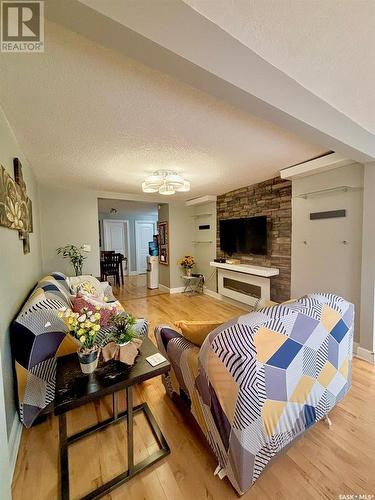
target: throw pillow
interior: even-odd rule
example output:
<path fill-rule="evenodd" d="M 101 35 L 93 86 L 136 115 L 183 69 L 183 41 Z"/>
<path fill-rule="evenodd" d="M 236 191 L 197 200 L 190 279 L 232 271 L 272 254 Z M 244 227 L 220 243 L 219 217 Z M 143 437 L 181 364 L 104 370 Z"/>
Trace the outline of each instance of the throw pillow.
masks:
<path fill-rule="evenodd" d="M 68 278 L 69 282 L 69 286 L 73 294 L 75 294 L 79 292 L 83 295 L 90 295 L 98 297 L 104 297 L 104 293 L 99 280 L 94 277 L 90 275 L 81 275 L 83 276 L 72 277 Z"/>
<path fill-rule="evenodd" d="M 91 311 L 95 312 L 99 312 L 101 314 L 100 325 L 102 327 L 107 327 L 111 314 L 118 312 L 116 307 L 112 305 L 107 305 L 99 302 L 87 296 L 82 296 L 81 294 L 77 294 L 77 296 L 73 298 L 73 311 L 76 312 L 81 313 L 82 309 L 86 308 Z"/>
<path fill-rule="evenodd" d="M 201 346 L 209 333 L 219 326 L 223 324 L 223 322 L 213 321 L 189 321 L 182 320 L 175 322 L 175 326 L 180 329 L 183 336 L 188 340 L 197 346 Z"/>

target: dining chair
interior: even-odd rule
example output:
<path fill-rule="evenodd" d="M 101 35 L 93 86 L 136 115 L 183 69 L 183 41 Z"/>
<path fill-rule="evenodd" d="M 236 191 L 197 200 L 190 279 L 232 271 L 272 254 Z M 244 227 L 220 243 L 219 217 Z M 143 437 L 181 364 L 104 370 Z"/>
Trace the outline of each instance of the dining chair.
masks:
<path fill-rule="evenodd" d="M 111 253 L 104 254 L 100 264 L 101 272 L 101 280 L 104 281 L 109 277 L 114 277 L 115 283 L 116 286 L 120 286 L 120 274 L 121 254 Z"/>

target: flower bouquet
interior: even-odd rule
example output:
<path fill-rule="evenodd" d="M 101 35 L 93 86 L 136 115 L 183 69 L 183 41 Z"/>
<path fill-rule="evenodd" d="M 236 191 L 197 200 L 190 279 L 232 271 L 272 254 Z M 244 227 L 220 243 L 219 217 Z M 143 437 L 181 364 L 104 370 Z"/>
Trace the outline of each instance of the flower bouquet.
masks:
<path fill-rule="evenodd" d="M 191 276 L 192 272 L 192 269 L 195 264 L 195 259 L 193 256 L 187 255 L 186 255 L 178 261 L 178 264 L 185 269 L 185 272 L 186 276 Z"/>
<path fill-rule="evenodd" d="M 69 334 L 76 338 L 80 344 L 80 347 L 77 351 L 82 372 L 88 374 L 94 372 L 97 367 L 100 349 L 96 342 L 96 338 L 100 328 L 100 324 L 101 314 L 97 311 L 101 308 L 98 307 L 96 313 L 86 308 L 83 308 L 80 313 L 74 312 L 69 308 L 64 308 L 59 311 L 59 317 L 63 319 L 68 329 Z"/>

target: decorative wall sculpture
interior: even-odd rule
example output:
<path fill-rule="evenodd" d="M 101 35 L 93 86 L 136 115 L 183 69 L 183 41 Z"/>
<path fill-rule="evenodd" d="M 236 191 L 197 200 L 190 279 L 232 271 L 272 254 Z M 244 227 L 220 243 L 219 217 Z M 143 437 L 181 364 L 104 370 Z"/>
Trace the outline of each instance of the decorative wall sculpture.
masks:
<path fill-rule="evenodd" d="M 17 230 L 19 235 L 19 239 L 23 241 L 23 249 L 25 254 L 30 252 L 29 234 L 33 232 L 32 207 L 32 202 L 28 197 L 26 191 L 26 185 L 23 179 L 22 170 L 22 166 L 18 158 L 14 158 L 13 162 L 14 168 L 14 181 L 2 165 L 0 168 L 0 225 L 12 229 Z"/>

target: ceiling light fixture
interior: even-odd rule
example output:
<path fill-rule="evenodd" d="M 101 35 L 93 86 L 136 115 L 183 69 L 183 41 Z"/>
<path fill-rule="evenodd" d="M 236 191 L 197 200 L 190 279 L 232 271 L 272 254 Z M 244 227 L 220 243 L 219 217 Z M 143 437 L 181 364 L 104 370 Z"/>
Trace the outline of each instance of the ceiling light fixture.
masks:
<path fill-rule="evenodd" d="M 154 193 L 158 192 L 164 195 L 172 195 L 176 192 L 186 192 L 190 191 L 190 182 L 186 180 L 179 174 L 173 171 L 167 170 L 161 170 L 153 173 L 153 174 L 148 176 L 142 184 L 142 191 L 146 193 Z"/>

